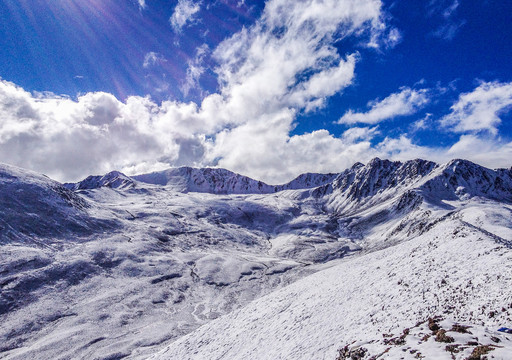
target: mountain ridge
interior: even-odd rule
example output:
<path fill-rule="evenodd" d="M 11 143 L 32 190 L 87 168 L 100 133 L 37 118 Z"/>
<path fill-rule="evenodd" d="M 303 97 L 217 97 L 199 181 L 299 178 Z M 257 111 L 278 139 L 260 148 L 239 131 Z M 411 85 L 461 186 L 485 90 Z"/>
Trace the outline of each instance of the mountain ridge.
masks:
<path fill-rule="evenodd" d="M 339 173 L 303 173 L 287 183 L 276 185 L 270 185 L 258 180 L 221 168 L 198 168 L 188 167 L 172 168 L 160 171 L 144 174 L 128 176 L 118 171 L 113 171 L 103 175 L 90 176 L 79 182 L 62 184 L 67 188 L 73 190 L 88 190 L 101 187 L 118 188 L 131 188 L 136 187 L 137 182 L 156 185 L 172 187 L 175 191 L 185 192 L 199 192 L 215 194 L 267 194 L 287 190 L 300 190 L 332 185 L 333 189 L 340 189 L 344 190 L 352 183 L 351 195 L 352 199 L 373 195 L 376 191 L 380 191 L 387 187 L 394 187 L 406 181 L 411 181 L 415 177 L 423 177 L 439 167 L 445 167 L 447 175 L 449 167 L 455 167 L 460 175 L 466 175 L 477 168 L 484 177 L 494 172 L 493 178 L 497 181 L 495 186 L 499 189 L 505 185 L 509 188 L 508 184 L 502 183 L 502 177 L 511 178 L 512 169 L 489 169 L 467 160 L 455 159 L 443 164 L 437 164 L 431 161 L 419 159 L 410 160 L 405 162 L 385 160 L 374 158 L 366 164 L 356 163 L 351 167 Z M 350 176 L 358 176 L 350 181 Z M 465 169 L 465 173 L 460 171 L 461 167 Z M 352 184 L 355 180 L 356 185 Z"/>

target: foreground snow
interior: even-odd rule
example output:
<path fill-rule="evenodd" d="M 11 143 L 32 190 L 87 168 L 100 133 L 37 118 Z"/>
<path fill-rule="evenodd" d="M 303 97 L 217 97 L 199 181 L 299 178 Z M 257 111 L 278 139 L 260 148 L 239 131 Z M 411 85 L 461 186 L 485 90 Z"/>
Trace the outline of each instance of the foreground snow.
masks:
<path fill-rule="evenodd" d="M 390 248 L 347 260 L 336 266 L 309 276 L 285 288 L 254 301 L 244 308 L 209 323 L 177 341 L 150 359 L 335 359 L 339 349 L 346 344 L 364 344 L 373 356 L 384 352 L 389 346 L 378 341 L 386 334 L 400 335 L 403 330 L 436 315 L 441 315 L 460 322 L 484 327 L 486 331 L 501 339 L 506 348 L 498 348 L 491 354 L 498 359 L 508 359 L 512 351 L 512 337 L 496 331 L 502 324 L 510 324 L 512 313 L 512 294 L 509 289 L 512 282 L 512 252 L 478 231 L 465 229 L 460 220 L 452 220 L 438 226 L 427 234 Z M 444 344 L 440 350 L 433 346 L 423 347 L 426 358 L 451 359 L 450 354 L 444 350 Z M 392 351 L 382 357 L 396 359 L 398 354 L 407 358 L 415 358 L 416 354 Z"/>

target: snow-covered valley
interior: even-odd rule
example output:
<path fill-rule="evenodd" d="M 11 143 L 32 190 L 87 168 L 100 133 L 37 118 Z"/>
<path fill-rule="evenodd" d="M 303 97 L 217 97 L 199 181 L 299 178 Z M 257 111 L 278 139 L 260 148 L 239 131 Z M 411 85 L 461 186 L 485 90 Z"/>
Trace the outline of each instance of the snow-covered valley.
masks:
<path fill-rule="evenodd" d="M 472 350 L 464 338 L 458 352 L 445 351 L 446 345 L 431 338 L 417 340 L 428 333 L 419 324 L 439 315 L 443 321 L 471 325 L 481 340 L 496 346 L 487 355 L 506 360 L 512 352 L 512 335 L 496 331 L 500 326 L 512 327 L 512 170 L 490 170 L 467 161 L 457 160 L 441 165 L 419 159 L 402 163 L 376 159 L 365 165 L 359 163 L 339 174 L 304 174 L 288 184 L 273 186 L 224 170 L 183 168 L 132 177 L 116 172 L 88 178 L 77 184 L 60 184 L 44 176 L 6 165 L 0 166 L 0 359 L 143 359 L 337 359 L 339 349 L 362 345 L 368 358 L 381 354 L 381 358 L 467 358 Z M 405 345 L 392 347 L 384 335 L 400 336 L 404 328 L 412 328 Z"/>

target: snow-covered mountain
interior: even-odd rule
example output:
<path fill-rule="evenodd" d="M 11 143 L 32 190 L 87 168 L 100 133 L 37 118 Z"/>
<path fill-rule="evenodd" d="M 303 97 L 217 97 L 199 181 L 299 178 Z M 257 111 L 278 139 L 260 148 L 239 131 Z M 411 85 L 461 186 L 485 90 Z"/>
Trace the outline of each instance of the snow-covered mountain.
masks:
<path fill-rule="evenodd" d="M 318 187 L 322 185 L 328 184 L 332 182 L 339 174 L 330 174 L 306 173 L 300 175 L 288 183 L 281 185 L 276 186 L 276 191 L 306 189 Z"/>
<path fill-rule="evenodd" d="M 96 189 L 101 187 L 120 188 L 128 188 L 135 187 L 137 182 L 156 185 L 165 186 L 174 191 L 186 193 L 191 192 L 196 192 L 216 194 L 268 194 L 285 190 L 314 188 L 331 182 L 338 174 L 326 174 L 308 173 L 300 175 L 288 183 L 280 185 L 270 185 L 230 171 L 225 169 L 217 168 L 203 168 L 182 167 L 129 177 L 117 171 L 114 171 L 102 176 L 90 176 L 80 182 L 63 184 L 69 189 L 76 190 Z"/>
<path fill-rule="evenodd" d="M 60 184 L 44 176 L 2 164 L 0 172 L 0 358 L 13 359 L 103 359 L 138 358 L 177 359 L 334 359 L 358 352 L 366 359 L 373 356 L 415 358 L 467 358 L 477 347 L 490 345 L 494 358 L 505 359 L 511 348 L 512 336 L 496 332 L 499 326 L 512 327 L 512 170 L 506 169 L 491 170 L 461 159 L 440 165 L 422 159 L 402 162 L 374 159 L 365 165 L 358 163 L 339 174 L 304 174 L 287 184 L 273 186 L 221 169 L 182 168 L 130 177 L 118 172 L 88 178 L 76 184 Z M 450 352 L 425 325 L 434 316 L 442 317 L 447 334 L 455 338 Z M 452 333 L 451 325 L 459 323 L 471 327 L 480 339 L 475 343 Z"/>
<path fill-rule="evenodd" d="M 59 183 L 39 174 L 12 166 L 0 164 L 0 244 L 7 242 L 20 241 L 36 242 L 38 238 L 48 239 L 61 237 L 65 235 L 74 236 L 85 236 L 93 233 L 100 229 L 111 228 L 116 223 L 112 219 L 90 216 L 95 209 L 94 204 L 71 191 Z"/>
<path fill-rule="evenodd" d="M 176 191 L 185 192 L 200 192 L 216 194 L 235 194 L 258 193 L 270 193 L 275 191 L 274 187 L 266 184 L 224 169 L 212 168 L 205 168 L 201 169 L 188 167 L 181 167 L 153 173 L 135 176 L 133 178 L 141 182 L 151 184 L 167 186 Z"/>
<path fill-rule="evenodd" d="M 113 171 L 101 176 L 90 176 L 83 180 L 77 183 L 65 183 L 64 186 L 71 190 L 83 190 L 100 188 L 101 187 L 118 188 L 122 189 L 131 188 L 135 186 L 135 181 L 131 178 L 118 171 Z"/>

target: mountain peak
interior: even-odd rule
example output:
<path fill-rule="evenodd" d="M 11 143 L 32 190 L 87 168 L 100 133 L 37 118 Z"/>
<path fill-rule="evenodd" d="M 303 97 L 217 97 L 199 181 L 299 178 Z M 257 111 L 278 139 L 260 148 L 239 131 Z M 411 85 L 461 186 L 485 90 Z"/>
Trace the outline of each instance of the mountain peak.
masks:
<path fill-rule="evenodd" d="M 422 191 L 427 191 L 432 197 L 443 198 L 448 200 L 463 199 L 476 196 L 504 201 L 508 202 L 512 202 L 512 173 L 507 171 L 492 170 L 464 159 L 454 159 L 439 168 L 440 173 L 428 181 L 421 187 Z"/>
<path fill-rule="evenodd" d="M 372 167 L 386 165 L 390 163 L 391 163 L 391 161 L 386 159 L 383 160 L 378 157 L 376 157 L 372 159 L 367 163 L 367 166 Z"/>
<path fill-rule="evenodd" d="M 355 165 L 351 168 L 340 174 L 333 185 L 338 192 L 343 192 L 345 196 L 350 199 L 359 201 L 365 198 L 373 196 L 380 192 L 399 187 L 406 187 L 413 183 L 422 177 L 428 175 L 433 169 L 437 167 L 436 163 L 420 159 L 411 160 L 405 162 L 385 160 L 378 158 L 374 158 L 364 166 L 360 165 Z"/>
<path fill-rule="evenodd" d="M 93 176 L 89 176 L 85 179 L 77 183 L 67 183 L 63 185 L 70 190 L 89 190 L 98 188 L 102 187 L 115 188 L 131 188 L 135 186 L 135 181 L 130 177 L 118 171 L 112 171 L 102 176 L 100 175 Z"/>
<path fill-rule="evenodd" d="M 166 170 L 145 174 L 133 176 L 133 179 L 145 183 L 170 187 L 177 191 L 184 192 L 199 192 L 217 194 L 267 193 L 275 192 L 274 187 L 264 183 L 222 168 L 203 168 L 181 167 L 179 168 L 171 168 Z"/>
<path fill-rule="evenodd" d="M 467 168 L 472 167 L 470 168 L 477 167 L 482 167 L 482 166 L 465 159 L 453 159 L 448 162 L 445 165 L 446 168 L 454 166 L 457 167 L 463 167 Z"/>

